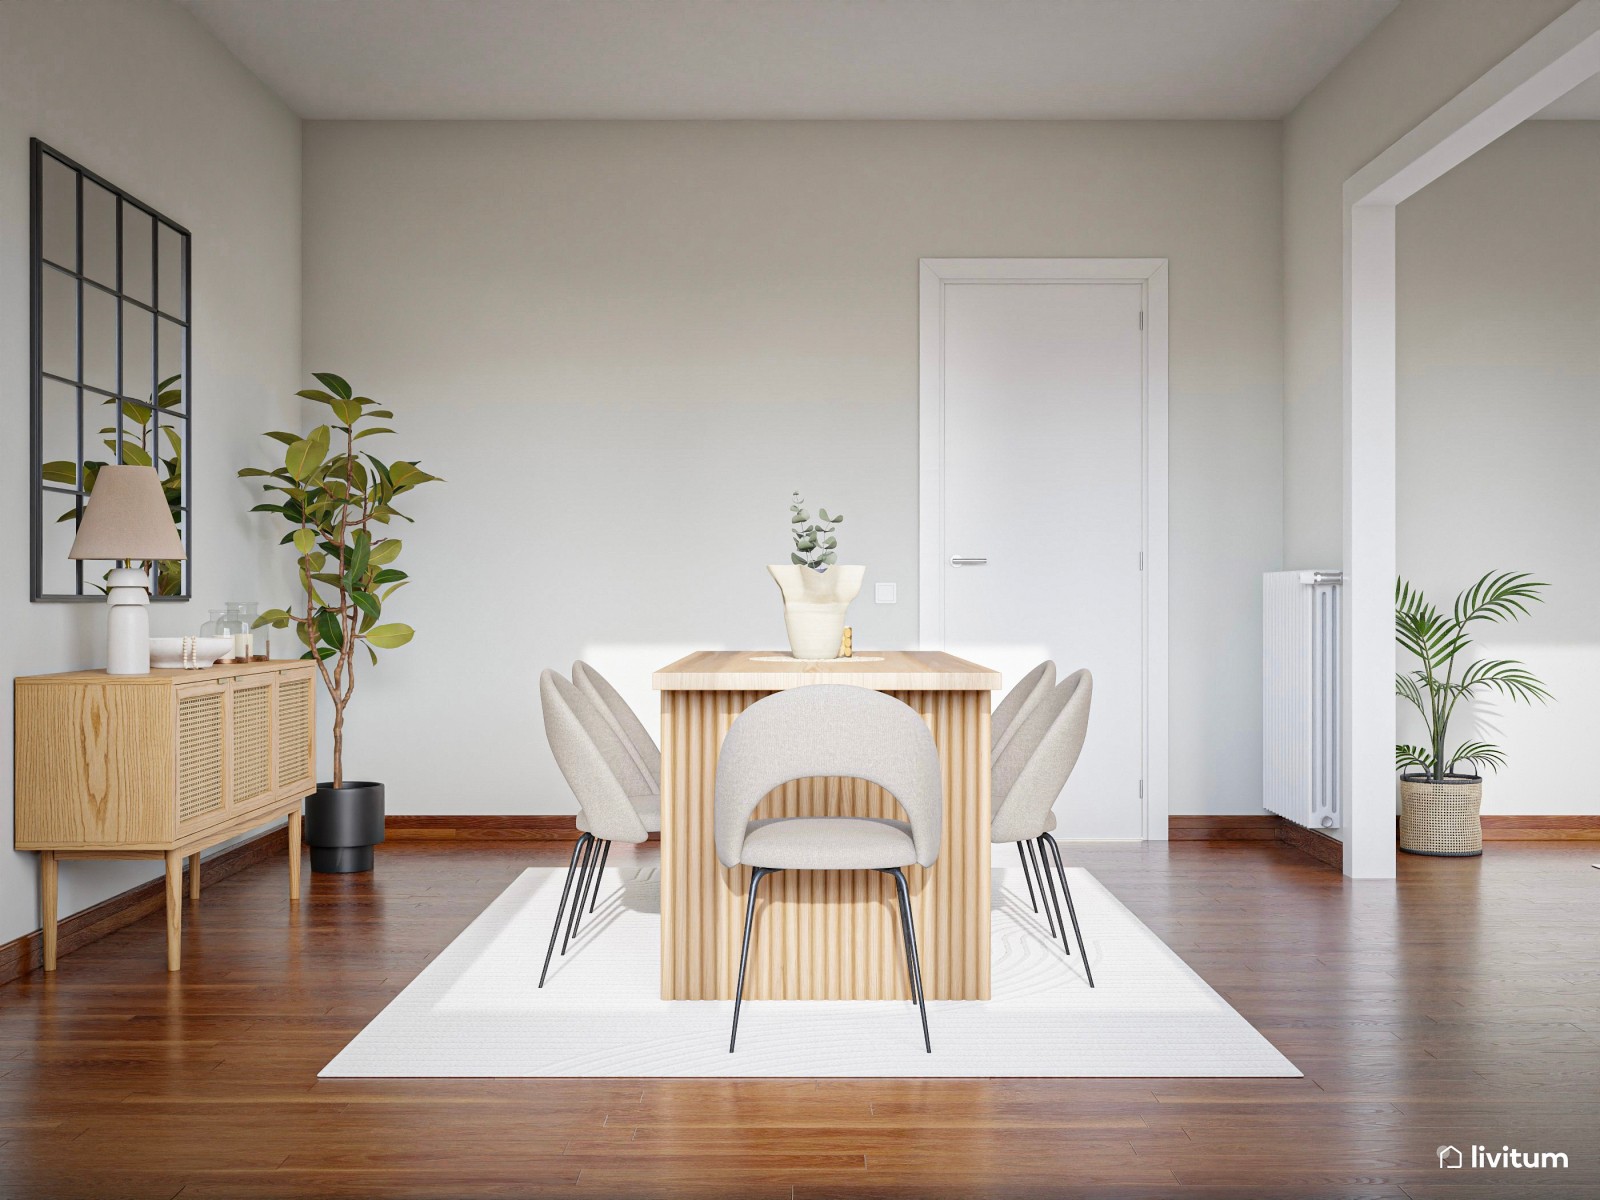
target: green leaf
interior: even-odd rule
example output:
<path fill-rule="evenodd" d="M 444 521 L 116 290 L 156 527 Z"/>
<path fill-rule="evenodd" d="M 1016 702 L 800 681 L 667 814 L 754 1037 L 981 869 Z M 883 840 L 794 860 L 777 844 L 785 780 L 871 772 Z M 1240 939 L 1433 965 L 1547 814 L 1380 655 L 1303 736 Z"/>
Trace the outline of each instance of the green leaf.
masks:
<path fill-rule="evenodd" d="M 315 428 L 308 437 L 291 446 L 286 453 L 285 466 L 294 479 L 303 481 L 310 477 L 324 461 L 327 455 L 331 434 L 328 426 L 322 425 Z"/>
<path fill-rule="evenodd" d="M 402 548 L 401 539 L 389 538 L 378 542 L 371 547 L 369 561 L 370 565 L 382 566 L 392 562 L 398 557 Z"/>
<path fill-rule="evenodd" d="M 125 464 L 143 466 L 152 466 L 153 462 L 150 454 L 136 445 L 125 441 L 122 448 L 122 462 Z"/>
<path fill-rule="evenodd" d="M 391 434 L 395 432 L 392 428 L 382 427 L 370 427 L 354 435 L 357 440 L 374 435 Z"/>
<path fill-rule="evenodd" d="M 367 617 L 369 623 L 376 620 L 381 614 L 381 604 L 378 598 L 369 592 L 358 590 L 352 590 L 350 594 L 353 602 Z"/>
<path fill-rule="evenodd" d="M 806 559 L 797 553 L 791 553 L 791 562 L 797 565 L 807 565 Z"/>
<path fill-rule="evenodd" d="M 344 643 L 342 627 L 336 613 L 327 608 L 323 608 L 316 615 L 315 623 L 319 639 L 336 651 L 342 648 Z"/>
<path fill-rule="evenodd" d="M 381 649 L 392 649 L 403 645 L 412 640 L 415 631 L 409 626 L 397 623 L 375 626 L 364 635 L 367 641 Z"/>
<path fill-rule="evenodd" d="M 277 628 L 286 628 L 292 616 L 286 609 L 269 609 L 260 613 L 253 623 L 252 628 L 259 628 L 265 625 L 271 625 Z"/>
<path fill-rule="evenodd" d="M 308 555 L 315 549 L 317 540 L 316 531 L 308 528 L 303 528 L 292 533 L 292 540 L 295 547 L 301 555 Z"/>
<path fill-rule="evenodd" d="M 1427 774 L 1432 774 L 1432 755 L 1423 748 L 1407 745 L 1396 745 L 1396 767 L 1401 770 L 1412 768 Z"/>
<path fill-rule="evenodd" d="M 408 489 L 430 481 L 434 481 L 439 478 L 419 469 L 415 462 L 398 462 L 391 465 L 389 469 L 390 478 L 397 490 Z"/>
<path fill-rule="evenodd" d="M 297 434 L 281 431 L 272 431 L 265 434 L 264 436 L 278 441 L 286 445 L 292 445 L 301 440 Z"/>
<path fill-rule="evenodd" d="M 362 412 L 361 405 L 352 400 L 346 399 L 336 399 L 331 402 L 331 406 L 335 415 L 342 424 L 352 425 L 361 418 Z"/>
<path fill-rule="evenodd" d="M 346 588 L 353 589 L 361 582 L 367 570 L 372 547 L 371 536 L 365 529 L 357 529 L 352 533 L 349 550 L 346 557 L 344 580 Z"/>
<path fill-rule="evenodd" d="M 330 404 L 337 398 L 319 389 L 304 389 L 295 393 L 300 397 L 326 404 Z"/>
<path fill-rule="evenodd" d="M 70 485 L 76 484 L 78 475 L 78 469 L 76 464 L 70 461 L 58 461 L 42 463 L 41 477 L 46 482 L 58 483 Z"/>
<path fill-rule="evenodd" d="M 350 400 L 354 394 L 350 384 L 336 374 L 324 372 L 313 372 L 314 377 L 328 389 L 341 399 Z"/>

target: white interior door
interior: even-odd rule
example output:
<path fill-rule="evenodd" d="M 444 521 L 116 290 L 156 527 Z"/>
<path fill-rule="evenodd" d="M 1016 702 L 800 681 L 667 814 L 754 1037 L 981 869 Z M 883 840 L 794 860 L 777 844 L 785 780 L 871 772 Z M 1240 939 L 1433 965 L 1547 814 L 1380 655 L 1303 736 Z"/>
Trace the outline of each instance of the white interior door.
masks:
<path fill-rule="evenodd" d="M 1144 630 L 1145 364 L 1144 287 L 1138 282 L 1003 281 L 947 282 L 942 290 L 942 429 L 938 564 L 944 648 L 1003 671 L 1007 687 L 1042 658 L 1054 659 L 1062 676 L 1083 667 L 1094 674 L 1094 696 L 1086 747 L 1056 809 L 1063 836 L 1080 839 L 1137 839 L 1145 836 L 1143 791 L 1146 696 Z"/>

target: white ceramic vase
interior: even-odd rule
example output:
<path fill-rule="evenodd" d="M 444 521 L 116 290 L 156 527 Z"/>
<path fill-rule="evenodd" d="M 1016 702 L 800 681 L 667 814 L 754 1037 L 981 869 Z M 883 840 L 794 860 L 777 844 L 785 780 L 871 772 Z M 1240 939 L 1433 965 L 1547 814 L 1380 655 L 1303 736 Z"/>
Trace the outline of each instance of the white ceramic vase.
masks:
<path fill-rule="evenodd" d="M 849 604 L 859 592 L 864 576 L 864 565 L 832 565 L 824 573 L 794 563 L 767 566 L 783 595 L 785 610 L 785 623 L 792 655 L 799 660 L 828 660 L 838 657 Z"/>

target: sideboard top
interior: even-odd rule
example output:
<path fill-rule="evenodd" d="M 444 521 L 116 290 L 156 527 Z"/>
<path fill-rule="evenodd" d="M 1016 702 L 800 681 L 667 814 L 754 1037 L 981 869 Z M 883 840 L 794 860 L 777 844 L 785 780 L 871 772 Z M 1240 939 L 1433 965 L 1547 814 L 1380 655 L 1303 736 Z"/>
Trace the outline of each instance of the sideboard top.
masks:
<path fill-rule="evenodd" d="M 308 659 L 279 659 L 241 663 L 227 663 L 195 669 L 173 668 L 153 668 L 145 675 L 112 675 L 103 670 L 85 670 L 17 677 L 16 684 L 80 684 L 87 683 L 124 686 L 166 686 L 174 683 L 203 681 L 208 679 L 231 678 L 250 674 L 281 671 L 298 667 L 310 671 L 314 664 Z"/>

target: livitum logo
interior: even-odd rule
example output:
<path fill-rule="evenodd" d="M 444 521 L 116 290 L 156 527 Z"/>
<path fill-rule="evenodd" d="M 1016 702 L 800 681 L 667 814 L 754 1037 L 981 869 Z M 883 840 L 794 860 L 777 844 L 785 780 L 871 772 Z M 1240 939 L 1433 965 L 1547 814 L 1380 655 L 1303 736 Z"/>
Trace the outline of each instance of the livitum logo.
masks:
<path fill-rule="evenodd" d="M 1569 1161 L 1567 1153 L 1530 1151 L 1504 1146 L 1497 1151 L 1485 1146 L 1473 1144 L 1467 1153 L 1452 1145 L 1443 1145 L 1436 1149 L 1440 1169 L 1485 1168 L 1521 1168 L 1542 1169 L 1569 1168 Z"/>

